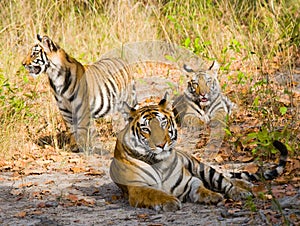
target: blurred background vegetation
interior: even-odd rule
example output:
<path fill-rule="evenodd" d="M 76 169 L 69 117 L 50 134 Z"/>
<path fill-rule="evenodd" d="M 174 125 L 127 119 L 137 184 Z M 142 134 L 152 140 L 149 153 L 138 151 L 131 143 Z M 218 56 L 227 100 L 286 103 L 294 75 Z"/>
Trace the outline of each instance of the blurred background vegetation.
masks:
<path fill-rule="evenodd" d="M 59 114 L 49 89 L 46 76 L 33 80 L 21 65 L 23 59 L 36 39 L 36 34 L 47 34 L 61 46 L 71 55 L 83 63 L 95 62 L 104 53 L 124 43 L 145 40 L 167 40 L 188 48 L 206 60 L 217 59 L 222 66 L 222 72 L 229 75 L 233 82 L 241 88 L 240 104 L 249 105 L 253 110 L 261 111 L 262 100 L 268 99 L 270 106 L 277 104 L 271 99 L 278 94 L 273 92 L 270 99 L 270 87 L 265 87 L 265 81 L 272 75 L 279 71 L 287 71 L 286 76 L 291 75 L 293 70 L 300 64 L 299 59 L 300 29 L 299 0 L 259 0 L 255 1 L 233 0 L 144 0 L 48 0 L 1 0 L 0 5 L 0 154 L 8 158 L 17 150 L 31 151 L 32 146 L 28 145 L 39 131 L 46 129 L 54 133 L 60 128 L 60 124 L 57 120 Z M 286 125 L 292 125 L 299 107 L 295 111 L 295 105 L 290 101 L 286 103 L 279 102 L 279 112 L 271 108 L 271 112 L 280 115 L 286 114 L 286 121 L 280 123 Z M 260 95 L 253 96 L 253 92 L 258 90 L 248 88 L 254 84 L 260 86 Z M 281 93 L 287 94 L 290 99 L 294 96 L 285 87 Z M 268 113 L 263 116 L 269 120 L 268 130 L 273 122 Z M 291 137 L 295 131 L 287 130 Z M 297 144 L 297 138 L 290 138 Z M 251 96 L 250 100 L 247 95 Z"/>

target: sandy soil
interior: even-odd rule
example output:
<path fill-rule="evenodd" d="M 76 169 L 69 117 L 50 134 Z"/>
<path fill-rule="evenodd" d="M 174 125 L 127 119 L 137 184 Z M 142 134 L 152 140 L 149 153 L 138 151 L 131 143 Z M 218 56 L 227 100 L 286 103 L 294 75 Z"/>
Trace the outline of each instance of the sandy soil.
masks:
<path fill-rule="evenodd" d="M 93 154 L 88 156 L 81 153 L 58 152 L 48 147 L 42 150 L 43 156 L 48 156 L 47 151 L 53 153 L 47 157 L 39 157 L 30 162 L 25 160 L 19 163 L 24 165 L 21 172 L 9 166 L 0 165 L 0 225 L 52 225 L 146 225 L 150 226 L 171 225 L 289 225 L 300 225 L 300 200 L 299 183 L 297 179 L 288 183 L 284 179 L 270 184 L 273 192 L 278 198 L 274 201 L 270 195 L 262 199 L 257 198 L 243 202 L 236 202 L 225 200 L 217 205 L 204 205 L 184 203 L 182 209 L 174 213 L 161 213 L 150 210 L 130 207 L 128 203 L 122 196 L 121 192 L 109 177 L 109 167 L 112 156 L 112 149 L 104 155 Z M 171 93 L 176 87 L 169 84 L 161 88 L 161 84 L 166 84 L 162 78 L 152 78 L 152 82 L 142 78 L 139 82 L 151 84 L 149 90 L 157 96 L 162 95 L 167 88 Z M 137 91 L 141 93 L 149 93 L 144 88 Z M 41 151 L 41 147 L 33 145 L 35 150 Z M 139 95 L 143 99 L 152 97 Z"/>

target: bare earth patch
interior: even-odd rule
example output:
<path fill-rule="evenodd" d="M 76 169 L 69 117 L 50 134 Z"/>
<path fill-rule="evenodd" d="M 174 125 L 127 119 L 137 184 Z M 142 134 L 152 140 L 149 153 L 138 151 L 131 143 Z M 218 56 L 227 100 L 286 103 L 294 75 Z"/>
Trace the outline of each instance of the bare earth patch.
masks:
<path fill-rule="evenodd" d="M 182 209 L 173 213 L 160 213 L 152 210 L 130 207 L 127 201 L 122 196 L 121 192 L 111 180 L 109 174 L 109 167 L 113 153 L 113 149 L 115 138 L 106 134 L 102 141 L 107 143 L 108 153 L 86 155 L 82 153 L 72 153 L 56 149 L 51 146 L 39 146 L 32 141 L 27 144 L 31 147 L 31 153 L 17 153 L 9 160 L 0 159 L 0 225 L 150 225 L 154 226 L 167 225 L 280 225 L 285 224 L 300 225 L 300 177 L 299 173 L 300 165 L 300 160 L 298 156 L 289 158 L 286 173 L 275 181 L 267 184 L 259 183 L 253 190 L 255 198 L 242 202 L 235 202 L 231 200 L 225 200 L 217 205 L 205 205 L 184 203 Z M 166 89 L 171 93 L 176 93 L 178 84 L 181 76 L 170 76 L 172 80 L 166 80 L 165 72 L 158 76 L 153 76 L 139 79 L 137 85 L 139 101 L 150 102 L 162 96 Z M 221 163 L 227 162 L 223 169 L 231 168 L 233 164 L 227 161 L 234 158 L 227 143 L 222 146 Z M 242 165 L 250 159 L 245 152 L 234 152 L 236 160 L 242 162 Z M 182 142 L 179 148 L 187 148 Z M 146 84 L 150 87 L 146 89 L 141 84 Z"/>
<path fill-rule="evenodd" d="M 267 197 L 263 200 L 254 198 L 252 202 L 237 202 L 225 200 L 217 205 L 206 206 L 198 204 L 184 203 L 182 209 L 174 213 L 160 213 L 150 210 L 130 207 L 128 203 L 122 196 L 120 191 L 109 177 L 109 166 L 112 154 L 102 156 L 95 154 L 88 156 L 81 154 L 68 153 L 63 157 L 66 161 L 62 166 L 60 162 L 53 162 L 44 169 L 35 165 L 36 172 L 32 171 L 26 175 L 21 175 L 17 172 L 2 172 L 0 178 L 1 183 L 0 188 L 0 225 L 7 225 L 202 225 L 206 224 L 217 225 L 246 225 L 282 224 L 284 220 L 283 216 L 290 222 L 295 225 L 299 223 L 300 203 L 299 182 L 280 185 L 276 184 L 272 185 L 274 195 L 278 197 L 277 201 L 282 208 L 282 214 L 276 205 L 272 202 L 271 197 Z M 256 207 L 258 211 L 250 211 L 251 204 Z"/>

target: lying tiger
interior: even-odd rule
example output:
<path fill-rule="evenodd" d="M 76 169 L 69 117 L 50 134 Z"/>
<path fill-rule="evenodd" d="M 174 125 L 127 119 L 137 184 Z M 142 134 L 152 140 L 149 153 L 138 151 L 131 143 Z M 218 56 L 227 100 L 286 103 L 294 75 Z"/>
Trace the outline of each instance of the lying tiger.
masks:
<path fill-rule="evenodd" d="M 221 87 L 217 77 L 219 68 L 219 64 L 214 61 L 208 70 L 202 70 L 194 71 L 186 65 L 184 66 L 189 78 L 186 91 L 175 99 L 173 105 L 173 111 L 177 122 L 180 127 L 184 127 L 196 131 L 200 131 L 207 124 L 211 129 L 209 141 L 206 147 L 205 155 L 210 155 L 210 157 L 215 157 L 215 155 L 222 142 L 225 132 L 224 130 L 226 126 L 226 117 L 232 113 L 232 110 L 236 108 L 236 105 L 232 102 L 226 96 L 222 94 Z"/>
<path fill-rule="evenodd" d="M 110 174 L 113 181 L 118 185 L 129 200 L 130 205 L 134 207 L 143 207 L 166 211 L 175 211 L 181 208 L 181 202 L 187 201 L 201 203 L 217 203 L 222 200 L 224 195 L 235 200 L 245 199 L 246 197 L 251 196 L 251 192 L 239 186 L 237 182 L 235 178 L 247 180 L 247 181 L 264 179 L 270 180 L 276 177 L 282 173 L 285 167 L 288 153 L 285 144 L 275 140 L 274 145 L 281 153 L 280 161 L 275 169 L 265 171 L 261 176 L 259 173 L 251 174 L 247 172 L 237 173 L 230 173 L 228 177 L 218 172 L 213 168 L 200 162 L 193 157 L 183 152 L 175 150 L 175 146 L 177 138 L 177 131 L 175 119 L 172 113 L 167 107 L 166 95 L 157 105 L 144 106 L 138 109 L 131 108 L 127 106 L 129 114 L 129 123 L 118 135 L 114 153 L 114 158 L 110 167 Z"/>

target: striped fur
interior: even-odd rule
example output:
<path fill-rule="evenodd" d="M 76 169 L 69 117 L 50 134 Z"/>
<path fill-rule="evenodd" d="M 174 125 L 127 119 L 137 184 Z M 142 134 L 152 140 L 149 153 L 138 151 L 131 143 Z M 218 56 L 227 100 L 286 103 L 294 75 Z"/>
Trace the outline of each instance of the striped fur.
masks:
<path fill-rule="evenodd" d="M 219 66 L 217 62 L 213 62 L 209 69 L 205 71 L 194 71 L 186 66 L 184 68 L 188 73 L 190 78 L 188 82 L 186 91 L 174 100 L 173 107 L 173 111 L 179 126 L 188 128 L 194 131 L 200 131 L 204 125 L 210 125 L 211 131 L 209 141 L 207 145 L 205 154 L 209 154 L 211 158 L 217 153 L 218 149 L 222 143 L 223 138 L 225 134 L 224 129 L 226 125 L 226 116 L 231 114 L 236 105 L 232 102 L 227 97 L 222 94 L 220 85 L 217 76 Z"/>
<path fill-rule="evenodd" d="M 228 114 L 229 116 L 235 106 L 227 97 L 222 94 L 220 85 L 217 76 L 219 66 L 217 62 L 213 62 L 213 63 L 207 71 L 194 71 L 186 66 L 183 68 L 189 73 L 193 73 L 189 81 L 188 80 L 188 85 L 186 90 L 183 95 L 176 98 L 173 104 L 173 109 L 176 119 L 179 123 L 179 125 L 191 126 L 198 127 L 194 120 L 192 125 L 188 120 L 188 117 L 191 116 L 200 119 L 199 124 L 208 123 L 214 120 L 219 113 L 224 116 Z M 215 119 L 219 121 L 219 118 Z"/>
<path fill-rule="evenodd" d="M 102 117 L 108 114 L 123 110 L 123 101 L 128 101 L 132 103 L 135 101 L 135 93 L 133 81 L 130 69 L 125 62 L 118 58 L 104 59 L 92 64 L 84 66 L 75 59 L 70 56 L 47 36 L 42 36 L 37 36 L 39 43 L 33 46 L 22 63 L 29 72 L 31 76 L 36 77 L 43 73 L 48 75 L 50 85 L 56 100 L 59 109 L 62 115 L 64 120 L 71 131 L 72 136 L 71 145 L 81 149 L 92 148 L 92 141 L 93 135 L 90 128 L 90 119 Z"/>
<path fill-rule="evenodd" d="M 184 152 L 174 150 L 177 138 L 177 132 L 175 120 L 171 111 L 167 110 L 167 103 L 166 99 L 162 99 L 158 105 L 143 106 L 142 108 L 129 110 L 129 124 L 120 132 L 118 136 L 114 153 L 114 158 L 110 167 L 110 174 L 112 179 L 122 190 L 125 195 L 129 200 L 130 205 L 136 207 L 141 207 L 152 208 L 156 210 L 173 211 L 181 208 L 181 202 L 187 201 L 201 203 L 218 203 L 224 196 L 237 200 L 243 199 L 251 195 L 251 192 L 237 185 L 233 178 L 244 178 L 248 180 L 259 179 L 259 174 L 251 174 L 246 172 L 237 174 L 231 174 L 227 177 L 220 173 L 210 166 L 200 162 L 198 160 Z M 273 170 L 266 171 L 266 173 L 261 175 L 266 179 L 272 179 L 282 173 L 286 162 L 287 152 L 285 145 L 278 141 L 274 141 L 274 146 L 281 151 L 281 160 L 278 166 Z"/>

